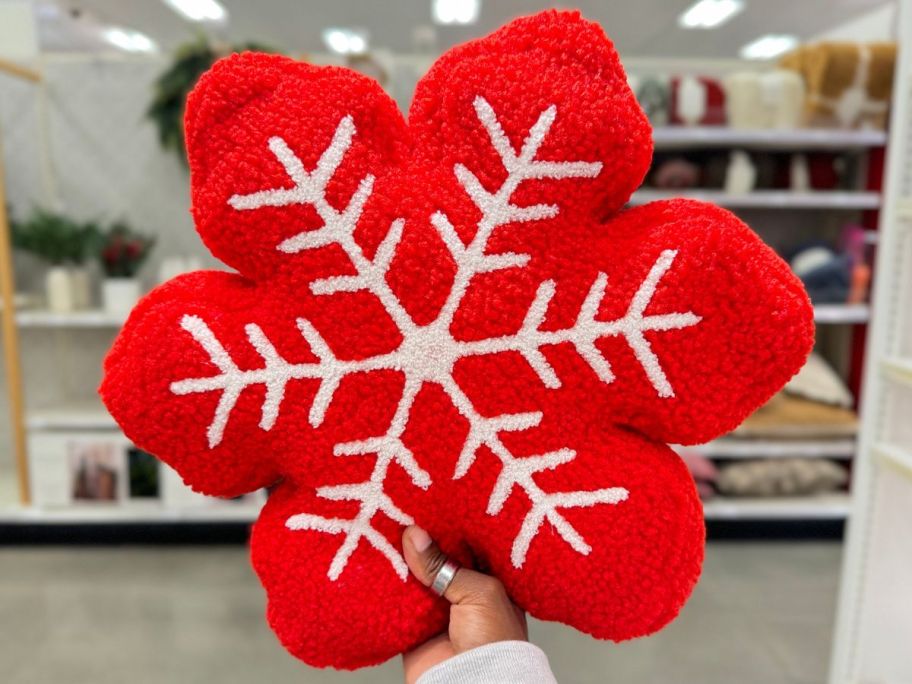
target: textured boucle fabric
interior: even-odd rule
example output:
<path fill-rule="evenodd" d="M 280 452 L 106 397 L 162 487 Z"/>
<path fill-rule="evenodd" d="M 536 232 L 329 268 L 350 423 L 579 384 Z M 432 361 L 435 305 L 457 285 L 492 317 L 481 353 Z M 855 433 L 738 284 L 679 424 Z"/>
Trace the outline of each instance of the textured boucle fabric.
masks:
<path fill-rule="evenodd" d="M 498 575 L 517 604 L 537 618 L 560 621 L 600 638 L 620 640 L 652 633 L 676 616 L 700 576 L 704 525 L 692 477 L 666 442 L 698 444 L 730 430 L 773 395 L 802 365 L 813 343 L 812 309 L 802 287 L 783 262 L 730 212 L 680 199 L 622 210 L 651 162 L 651 131 L 630 90 L 616 53 L 601 29 L 573 12 L 546 11 L 444 54 L 418 86 L 407 124 L 378 84 L 351 71 L 250 52 L 225 58 L 203 77 L 189 99 L 186 123 L 195 223 L 209 250 L 239 273 L 197 272 L 171 280 L 140 301 L 108 355 L 101 394 L 130 439 L 174 467 L 192 488 L 210 495 L 233 496 L 269 485 L 274 487 L 252 534 L 251 558 L 268 596 L 268 621 L 289 651 L 312 665 L 354 668 L 382 662 L 445 629 L 449 606 L 410 577 L 401 554 L 401 527 L 418 522 L 459 562 Z"/>

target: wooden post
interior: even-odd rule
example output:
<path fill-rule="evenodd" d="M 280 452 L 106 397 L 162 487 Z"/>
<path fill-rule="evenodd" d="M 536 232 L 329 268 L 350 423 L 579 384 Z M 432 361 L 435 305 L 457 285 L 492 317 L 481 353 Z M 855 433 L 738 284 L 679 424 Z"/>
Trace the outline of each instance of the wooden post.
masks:
<path fill-rule="evenodd" d="M 9 400 L 10 420 L 13 439 L 13 450 L 17 472 L 20 502 L 26 506 L 30 501 L 30 491 L 24 418 L 24 405 L 17 329 L 15 318 L 14 286 L 10 227 L 6 209 L 5 181 L 2 144 L 0 146 L 0 298 L 3 307 L 0 313 L 6 374 L 6 381 Z"/>
<path fill-rule="evenodd" d="M 13 450 L 17 474 L 20 501 L 24 506 L 30 503 L 30 488 L 24 416 L 24 403 L 17 329 L 15 319 L 14 284 L 12 260 L 11 234 L 7 211 L 2 143 L 0 146 L 0 298 L 2 305 L 0 312 L 7 390 L 9 399 L 10 419 L 13 441 Z M 0 72 L 32 82 L 38 82 L 42 79 L 40 73 L 9 61 L 0 59 Z"/>
<path fill-rule="evenodd" d="M 36 83 L 41 81 L 41 74 L 38 72 L 10 61 L 0 58 L 0 71 L 16 77 Z"/>

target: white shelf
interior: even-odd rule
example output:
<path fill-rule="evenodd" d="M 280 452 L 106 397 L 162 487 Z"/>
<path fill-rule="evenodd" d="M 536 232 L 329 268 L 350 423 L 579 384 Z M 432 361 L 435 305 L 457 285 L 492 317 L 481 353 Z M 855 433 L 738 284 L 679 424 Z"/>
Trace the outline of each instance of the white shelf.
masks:
<path fill-rule="evenodd" d="M 883 363 L 883 369 L 892 378 L 901 382 L 912 385 L 912 359 L 898 357 L 885 360 Z"/>
<path fill-rule="evenodd" d="M 129 523 L 139 524 L 148 523 L 214 522 L 233 523 L 252 523 L 257 519 L 261 506 L 248 503 L 237 503 L 223 502 L 204 507 L 177 509 L 169 509 L 158 503 L 131 502 L 126 504 L 88 504 L 56 509 L 41 509 L 29 507 L 13 507 L 0 510 L 0 523 L 82 524 Z"/>
<path fill-rule="evenodd" d="M 743 194 L 732 194 L 719 190 L 686 190 L 680 191 L 649 189 L 642 189 L 635 192 L 629 203 L 633 205 L 639 205 L 658 200 L 664 200 L 681 197 L 709 202 L 724 207 L 750 209 L 833 209 L 856 210 L 880 208 L 881 196 L 876 192 L 850 191 L 822 191 L 794 192 L 786 190 L 760 190 Z"/>
<path fill-rule="evenodd" d="M 886 146 L 887 136 L 885 132 L 872 130 L 815 129 L 737 129 L 724 126 L 670 126 L 655 128 L 653 132 L 655 149 L 669 149 L 691 147 L 741 147 L 757 149 L 796 150 L 824 149 L 841 150 L 848 148 L 862 148 Z"/>
<path fill-rule="evenodd" d="M 68 313 L 57 313 L 41 310 L 26 310 L 18 312 L 16 318 L 19 325 L 23 327 L 95 328 L 118 328 L 123 325 L 123 320 L 99 310 L 92 310 Z M 867 320 L 869 311 L 867 305 L 821 305 L 815 308 L 815 316 L 819 322 L 862 322 Z M 822 309 L 821 313 L 817 316 L 817 309 Z"/>
<path fill-rule="evenodd" d="M 856 450 L 856 441 L 852 438 L 842 438 L 807 440 L 778 440 L 756 439 L 721 438 L 705 444 L 692 447 L 674 446 L 678 452 L 692 450 L 707 457 L 733 459 L 772 458 L 821 458 L 850 459 L 854 457 Z"/>
<path fill-rule="evenodd" d="M 108 505 L 94 504 L 57 509 L 39 509 L 24 507 L 0 509 L 0 523 L 39 524 L 99 524 L 122 523 L 142 524 L 183 523 L 254 523 L 260 512 L 260 508 L 249 504 L 235 504 L 225 503 L 203 508 L 187 509 L 167 509 L 160 505 L 116 504 Z M 750 498 L 716 497 L 704 503 L 704 514 L 707 520 L 732 520 L 841 519 L 847 517 L 850 497 L 846 494 L 832 494 L 823 496 L 768 498 Z"/>
<path fill-rule="evenodd" d="M 123 317 L 113 316 L 101 310 L 89 310 L 66 313 L 59 313 L 37 309 L 35 310 L 22 310 L 16 313 L 16 321 L 22 327 L 67 328 L 118 328 L 122 326 L 124 321 Z"/>
<path fill-rule="evenodd" d="M 93 310 L 63 314 L 40 310 L 18 311 L 16 318 L 19 325 L 23 327 L 95 328 L 119 328 L 123 323 L 122 319 L 108 314 L 102 311 Z M 867 320 L 869 313 L 867 305 L 821 305 L 815 308 L 815 318 L 820 322 L 828 323 L 845 322 L 863 322 Z M 821 310 L 818 315 L 817 309 Z"/>
<path fill-rule="evenodd" d="M 912 454 L 909 450 L 890 443 L 879 443 L 874 445 L 873 450 L 874 454 L 878 459 L 902 472 L 910 478 L 912 478 Z"/>
<path fill-rule="evenodd" d="M 850 496 L 846 493 L 831 494 L 802 497 L 741 498 L 717 496 L 704 503 L 704 515 L 707 520 L 842 520 L 848 516 L 850 507 Z"/>
<path fill-rule="evenodd" d="M 181 523 L 206 522 L 253 523 L 260 513 L 260 507 L 245 503 L 233 504 L 225 502 L 207 507 L 179 509 L 168 509 L 159 504 L 90 504 L 57 509 L 39 509 L 27 507 L 13 507 L 0 510 L 0 523 L 86 524 L 125 523 Z M 718 496 L 704 503 L 704 514 L 707 519 L 724 520 L 751 519 L 840 519 L 847 515 L 849 507 L 849 495 L 842 493 L 817 496 L 801 497 L 738 498 Z"/>
<path fill-rule="evenodd" d="M 821 304 L 814 307 L 814 314 L 815 322 L 819 324 L 841 324 L 843 323 L 854 324 L 866 323 L 870 317 L 870 307 L 866 304 Z"/>
<path fill-rule="evenodd" d="M 912 220 L 912 198 L 902 198 L 897 204 L 897 216 L 901 219 L 908 220 Z"/>
<path fill-rule="evenodd" d="M 26 411 L 26 427 L 31 430 L 97 430 L 118 429 L 117 424 L 99 400 L 87 400 L 64 405 L 39 408 Z"/>

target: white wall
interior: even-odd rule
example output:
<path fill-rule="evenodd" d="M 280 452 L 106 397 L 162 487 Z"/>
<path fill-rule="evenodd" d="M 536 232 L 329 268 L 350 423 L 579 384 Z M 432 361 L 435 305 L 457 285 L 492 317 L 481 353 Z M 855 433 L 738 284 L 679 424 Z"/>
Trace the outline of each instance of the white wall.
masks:
<path fill-rule="evenodd" d="M 142 275 L 151 286 L 161 257 L 174 254 L 208 256 L 194 229 L 189 213 L 188 173 L 174 154 L 160 149 L 154 128 L 144 117 L 154 80 L 167 64 L 166 59 L 59 57 L 45 60 L 40 68 L 46 80 L 40 87 L 0 75 L 0 117 L 9 202 L 14 213 L 21 218 L 35 206 L 58 208 L 80 219 L 127 220 L 138 230 L 157 236 L 158 243 Z M 40 406 L 81 397 L 92 398 L 101 376 L 100 363 L 113 335 L 107 331 L 22 330 L 20 339 L 27 405 Z M 4 370 L 0 378 L 0 505 L 14 496 Z M 41 292 L 44 265 L 22 254 L 15 256 L 17 290 L 24 292 Z"/>
<path fill-rule="evenodd" d="M 895 1 L 874 9 L 853 20 L 815 36 L 814 40 L 857 41 L 861 42 L 895 40 L 897 33 L 898 5 Z"/>

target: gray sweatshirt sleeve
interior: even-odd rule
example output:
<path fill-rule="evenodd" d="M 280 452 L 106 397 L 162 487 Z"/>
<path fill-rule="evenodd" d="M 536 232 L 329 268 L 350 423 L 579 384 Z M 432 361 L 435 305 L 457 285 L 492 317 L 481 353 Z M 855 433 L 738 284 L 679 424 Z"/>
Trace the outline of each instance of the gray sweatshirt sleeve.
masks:
<path fill-rule="evenodd" d="M 535 645 L 522 641 L 500 641 L 476 648 L 449 659 L 427 670 L 418 680 L 417 684 L 557 684 L 545 653 Z"/>

